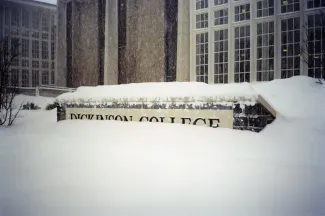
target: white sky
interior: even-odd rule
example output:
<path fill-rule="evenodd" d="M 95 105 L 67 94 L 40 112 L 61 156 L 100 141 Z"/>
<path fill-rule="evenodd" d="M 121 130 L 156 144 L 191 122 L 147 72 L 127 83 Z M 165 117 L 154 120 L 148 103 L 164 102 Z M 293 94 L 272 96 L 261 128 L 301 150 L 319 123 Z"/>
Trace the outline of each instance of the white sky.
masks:
<path fill-rule="evenodd" d="M 36 1 L 48 3 L 53 4 L 57 4 L 57 0 L 36 0 Z"/>

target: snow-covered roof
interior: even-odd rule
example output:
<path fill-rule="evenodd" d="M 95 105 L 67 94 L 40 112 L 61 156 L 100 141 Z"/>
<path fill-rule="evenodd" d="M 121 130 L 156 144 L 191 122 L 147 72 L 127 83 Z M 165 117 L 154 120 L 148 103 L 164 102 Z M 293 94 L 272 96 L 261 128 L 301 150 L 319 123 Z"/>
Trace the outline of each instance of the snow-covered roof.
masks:
<path fill-rule="evenodd" d="M 169 83 L 147 83 L 131 84 L 90 87 L 79 87 L 75 92 L 62 94 L 56 99 L 62 103 L 66 103 L 80 101 L 94 102 L 113 101 L 119 100 L 128 101 L 185 101 L 183 100 L 192 101 L 236 101 L 243 100 L 254 101 L 257 99 L 258 95 L 249 83 L 233 84 L 209 85 L 209 84 L 193 82 L 173 82 Z"/>

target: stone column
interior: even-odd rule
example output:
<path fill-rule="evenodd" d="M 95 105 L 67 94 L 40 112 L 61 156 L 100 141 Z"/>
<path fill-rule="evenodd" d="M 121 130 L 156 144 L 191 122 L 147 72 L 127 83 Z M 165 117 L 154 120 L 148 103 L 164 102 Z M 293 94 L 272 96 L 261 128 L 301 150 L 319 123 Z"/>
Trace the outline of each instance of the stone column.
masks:
<path fill-rule="evenodd" d="M 111 85 L 118 84 L 118 0 L 108 0 L 110 1 L 106 1 L 106 5 L 105 28 L 105 40 L 104 71 L 104 84 L 107 85 Z"/>
<path fill-rule="evenodd" d="M 178 20 L 177 53 L 177 62 L 176 81 L 180 82 L 181 81 L 190 81 L 190 7 L 190 1 L 188 0 L 178 0 Z"/>
<path fill-rule="evenodd" d="M 67 86 L 67 62 L 66 60 L 67 56 L 66 29 L 66 16 L 67 2 L 63 0 L 58 0 L 57 5 L 57 17 L 58 23 L 57 21 L 56 40 L 56 63 L 55 67 L 56 71 L 55 82 L 57 86 Z M 39 83 L 41 83 L 41 72 L 39 78 Z"/>

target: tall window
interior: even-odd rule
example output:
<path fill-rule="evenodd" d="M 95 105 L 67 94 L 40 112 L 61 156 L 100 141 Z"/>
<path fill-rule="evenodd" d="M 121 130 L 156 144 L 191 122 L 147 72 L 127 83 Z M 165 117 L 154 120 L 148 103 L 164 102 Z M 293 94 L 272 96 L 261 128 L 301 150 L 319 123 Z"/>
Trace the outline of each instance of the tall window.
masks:
<path fill-rule="evenodd" d="M 22 12 L 22 26 L 25 28 L 29 28 L 29 12 L 27 10 L 23 9 Z"/>
<path fill-rule="evenodd" d="M 208 33 L 202 33 L 196 35 L 196 81 L 208 83 Z"/>
<path fill-rule="evenodd" d="M 22 70 L 22 87 L 29 87 L 29 70 L 24 70 L 26 69 Z"/>
<path fill-rule="evenodd" d="M 283 78 L 287 78 L 301 74 L 300 73 L 300 21 L 299 17 L 295 18 L 291 18 L 287 19 L 281 21 L 281 53 L 282 51 L 281 60 L 281 77 Z"/>
<path fill-rule="evenodd" d="M 40 22 L 40 13 L 38 12 L 33 12 L 32 15 L 32 28 L 35 29 L 39 29 L 40 24 L 39 20 Z"/>
<path fill-rule="evenodd" d="M 11 77 L 10 82 L 11 80 L 11 86 L 19 86 L 19 69 L 12 69 L 11 72 Z"/>
<path fill-rule="evenodd" d="M 45 31 L 49 31 L 49 14 L 47 13 L 42 13 L 42 20 L 41 18 L 42 24 L 42 30 Z"/>
<path fill-rule="evenodd" d="M 250 25 L 246 26 L 236 27 L 235 30 L 235 69 L 234 74 L 235 72 L 234 78 L 235 82 L 250 82 Z"/>
<path fill-rule="evenodd" d="M 22 45 L 21 43 L 22 53 L 22 57 L 29 57 L 29 40 L 27 39 L 22 39 Z"/>
<path fill-rule="evenodd" d="M 257 24 L 257 64 L 256 68 L 257 76 L 257 81 L 269 81 L 274 79 L 274 22 L 272 21 L 270 22 L 266 22 Z"/>
<path fill-rule="evenodd" d="M 308 2 L 307 1 L 307 6 L 308 8 L 312 8 L 325 7 L 325 0 L 307 0 Z"/>
<path fill-rule="evenodd" d="M 49 58 L 48 54 L 49 56 L 48 49 L 48 42 L 46 41 L 42 41 L 42 59 L 47 59 Z"/>
<path fill-rule="evenodd" d="M 39 42 L 40 41 L 34 40 L 32 42 L 32 57 L 35 58 L 39 58 Z"/>
<path fill-rule="evenodd" d="M 208 8 L 208 0 L 196 0 L 196 8 L 197 10 L 201 9 Z"/>
<path fill-rule="evenodd" d="M 48 85 L 49 83 L 49 71 L 45 70 L 46 71 L 42 71 L 42 84 L 44 85 Z"/>
<path fill-rule="evenodd" d="M 39 86 L 39 71 L 37 70 L 32 70 L 32 86 L 34 87 Z"/>
<path fill-rule="evenodd" d="M 239 21 L 250 20 L 250 4 L 245 4 L 243 5 L 235 6 L 235 21 L 237 22 Z"/>
<path fill-rule="evenodd" d="M 20 19 L 20 10 L 17 8 L 12 8 L 11 15 L 11 25 L 14 26 L 19 27 L 20 25 L 20 21 L 19 23 Z"/>
<path fill-rule="evenodd" d="M 228 2 L 228 0 L 214 0 L 214 5 L 216 5 L 227 4 Z"/>
<path fill-rule="evenodd" d="M 323 70 L 325 66 L 323 63 L 325 56 L 324 57 L 325 43 L 324 39 L 325 35 L 325 24 L 321 14 L 317 14 L 313 15 L 309 15 L 308 18 L 308 45 L 307 45 L 309 57 L 308 55 L 308 76 L 316 78 L 324 78 L 322 74 L 322 70 Z"/>
<path fill-rule="evenodd" d="M 55 73 L 52 69 L 51 74 L 51 84 L 54 85 L 55 83 Z"/>
<path fill-rule="evenodd" d="M 257 17 L 263 17 L 270 16 L 274 15 L 274 0 L 257 0 Z"/>
<path fill-rule="evenodd" d="M 10 8 L 5 8 L 5 26 L 9 26 L 10 24 Z"/>
<path fill-rule="evenodd" d="M 220 9 L 222 10 L 218 10 L 214 12 L 214 25 L 219 25 L 228 24 L 228 9 Z"/>
<path fill-rule="evenodd" d="M 280 0 L 281 4 L 281 13 L 286 13 L 299 11 L 300 9 L 300 5 L 298 4 L 300 4 L 299 0 Z"/>
<path fill-rule="evenodd" d="M 202 28 L 207 28 L 208 26 L 208 13 L 206 13 L 202 14 L 196 15 L 196 27 L 197 29 Z"/>
<path fill-rule="evenodd" d="M 215 44 L 214 63 L 215 61 L 214 70 L 214 83 L 227 83 L 228 81 L 228 29 L 223 29 L 225 30 L 221 30 L 215 31 Z"/>

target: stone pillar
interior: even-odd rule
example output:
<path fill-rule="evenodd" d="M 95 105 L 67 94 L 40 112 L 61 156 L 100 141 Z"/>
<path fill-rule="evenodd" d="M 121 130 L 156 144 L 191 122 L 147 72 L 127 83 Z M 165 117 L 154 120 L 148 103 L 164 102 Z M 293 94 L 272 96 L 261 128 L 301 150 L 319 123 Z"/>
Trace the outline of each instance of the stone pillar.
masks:
<path fill-rule="evenodd" d="M 104 70 L 104 84 L 107 85 L 111 85 L 118 84 L 118 0 L 108 0 L 110 1 L 106 1 L 106 5 L 105 28 L 105 49 Z"/>
<path fill-rule="evenodd" d="M 177 62 L 176 81 L 190 81 L 190 1 L 188 0 L 178 0 L 178 31 L 177 36 L 178 34 L 177 41 Z"/>
<path fill-rule="evenodd" d="M 67 55 L 66 30 L 66 10 L 67 2 L 63 0 L 58 0 L 57 3 L 57 14 L 58 20 L 57 24 L 56 41 L 56 67 L 55 65 L 56 71 L 56 77 L 55 75 L 56 80 L 55 82 L 57 86 L 67 86 L 67 60 L 66 62 Z M 41 76 L 39 76 L 40 78 L 39 82 L 40 80 L 41 82 Z"/>

